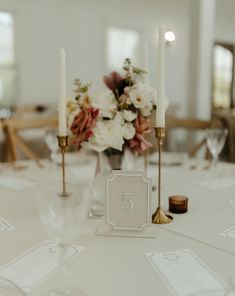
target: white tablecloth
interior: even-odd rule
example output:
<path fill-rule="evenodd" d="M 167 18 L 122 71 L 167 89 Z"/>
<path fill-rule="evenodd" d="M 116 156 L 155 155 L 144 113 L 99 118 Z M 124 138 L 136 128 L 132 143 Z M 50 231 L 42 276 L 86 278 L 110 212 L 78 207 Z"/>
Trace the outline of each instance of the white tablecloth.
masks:
<path fill-rule="evenodd" d="M 189 248 L 232 289 L 231 277 L 235 275 L 235 239 L 221 237 L 219 233 L 230 227 L 235 225 L 235 211 L 231 206 L 228 201 L 235 198 L 235 187 L 225 188 L 217 190 L 211 190 L 198 186 L 197 183 L 204 180 L 206 172 L 202 170 L 190 170 L 188 164 L 183 166 L 163 167 L 162 174 L 162 207 L 167 209 L 167 197 L 176 194 L 183 194 L 189 196 L 189 209 L 188 213 L 180 215 L 173 214 L 175 220 L 171 224 L 162 226 L 158 225 L 153 226 L 157 232 L 157 239 L 110 237 L 101 237 L 94 234 L 96 228 L 102 226 L 104 222 L 102 219 L 88 219 L 82 228 L 78 244 L 85 248 L 83 252 L 71 261 L 69 265 L 73 279 L 89 296 L 108 296 L 133 295 L 137 296 L 150 295 L 170 295 L 169 290 L 144 256 L 144 252 L 151 251 L 164 251 L 185 248 Z M 33 186 L 19 190 L 0 185 L 0 216 L 8 220 L 17 228 L 13 231 L 0 233 L 1 240 L 0 249 L 0 265 L 4 264 L 25 252 L 47 238 L 46 231 L 40 224 L 37 212 L 37 202 Z M 0 177 L 9 177 L 22 178 L 33 183 L 38 182 L 51 182 L 60 178 L 60 168 L 52 168 L 47 161 L 44 169 L 38 168 L 34 162 L 27 162 L 27 169 L 20 171 L 14 171 L 10 168 L 0 169 Z M 83 182 L 83 186 L 89 186 L 94 174 L 95 162 L 93 158 L 91 162 L 67 166 L 68 179 L 72 182 Z M 43 295 L 43 291 L 55 285 L 58 274 L 54 272 L 36 286 L 30 295 Z M 156 167 L 152 165 L 147 173 L 155 179 Z M 224 165 L 223 169 L 234 170 L 232 166 Z M 156 197 L 156 191 L 153 195 L 154 201 Z"/>

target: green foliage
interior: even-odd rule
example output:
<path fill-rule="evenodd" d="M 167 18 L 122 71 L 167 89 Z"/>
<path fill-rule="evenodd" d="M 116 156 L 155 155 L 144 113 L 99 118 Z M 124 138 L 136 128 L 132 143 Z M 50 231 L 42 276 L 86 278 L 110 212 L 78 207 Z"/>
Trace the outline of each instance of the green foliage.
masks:
<path fill-rule="evenodd" d="M 131 62 L 131 59 L 130 58 L 126 58 L 124 62 L 123 70 L 127 72 L 129 72 L 132 67 L 132 69 L 133 73 L 137 75 L 137 76 L 141 76 L 147 73 L 146 71 L 138 67 L 133 66 Z M 129 85 L 131 85 L 130 83 Z"/>
<path fill-rule="evenodd" d="M 76 88 L 74 92 L 76 93 L 76 95 L 75 99 L 78 100 L 79 100 L 81 94 L 83 94 L 87 93 L 92 85 L 92 83 L 90 83 L 82 84 L 81 80 L 76 78 L 74 82 L 74 84 Z"/>

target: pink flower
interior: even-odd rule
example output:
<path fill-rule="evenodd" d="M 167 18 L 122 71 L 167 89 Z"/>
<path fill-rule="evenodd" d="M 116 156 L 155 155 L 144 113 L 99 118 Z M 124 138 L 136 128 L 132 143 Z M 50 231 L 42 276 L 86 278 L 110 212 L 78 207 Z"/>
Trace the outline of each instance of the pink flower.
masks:
<path fill-rule="evenodd" d="M 147 134 L 151 132 L 151 125 L 148 119 L 147 119 L 143 116 L 142 115 L 138 115 L 138 116 L 135 121 L 134 125 L 137 133 L 143 134 Z"/>
<path fill-rule="evenodd" d="M 140 115 L 135 119 L 134 126 L 136 130 L 136 133 L 133 139 L 132 139 L 128 142 L 131 149 L 139 153 L 142 153 L 149 148 L 152 147 L 152 144 L 147 141 L 144 137 L 144 135 L 150 133 L 151 131 L 151 126 L 149 120 L 144 117 L 141 115 Z"/>
<path fill-rule="evenodd" d="M 75 142 L 79 150 L 81 147 L 81 143 L 89 139 L 93 134 L 93 129 L 96 125 L 96 120 L 98 116 L 99 110 L 92 107 L 88 107 L 90 108 L 85 109 L 82 111 L 76 116 L 75 117 L 73 122 L 70 128 L 71 132 L 75 135 Z"/>
<path fill-rule="evenodd" d="M 121 95 L 118 100 L 121 106 L 127 104 L 128 105 L 132 104 L 131 103 L 130 99 L 128 95 L 124 93 L 124 94 Z"/>
<path fill-rule="evenodd" d="M 118 89 L 122 86 L 123 82 L 123 80 L 119 73 L 118 73 L 114 71 L 115 72 L 113 72 L 106 76 L 104 76 L 103 80 L 105 84 L 110 90 L 114 91 Z"/>

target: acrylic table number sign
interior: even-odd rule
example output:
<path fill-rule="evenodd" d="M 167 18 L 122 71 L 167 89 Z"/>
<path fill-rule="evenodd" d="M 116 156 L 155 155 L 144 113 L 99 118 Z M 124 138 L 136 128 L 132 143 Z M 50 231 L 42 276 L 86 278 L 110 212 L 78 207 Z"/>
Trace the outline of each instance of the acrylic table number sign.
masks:
<path fill-rule="evenodd" d="M 151 180 L 145 176 L 144 172 L 126 171 L 120 170 L 122 171 L 113 171 L 112 174 L 107 177 L 106 186 L 106 205 L 105 209 L 106 223 L 106 227 L 97 229 L 96 234 L 99 235 L 118 236 L 135 237 L 142 237 L 157 238 L 151 223 Z"/>

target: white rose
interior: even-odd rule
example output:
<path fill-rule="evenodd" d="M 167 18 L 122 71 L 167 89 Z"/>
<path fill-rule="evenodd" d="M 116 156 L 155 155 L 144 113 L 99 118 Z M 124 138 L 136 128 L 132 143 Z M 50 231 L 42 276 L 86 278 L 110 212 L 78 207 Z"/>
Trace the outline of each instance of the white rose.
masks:
<path fill-rule="evenodd" d="M 140 109 L 141 114 L 146 117 L 150 115 L 153 108 L 153 104 L 149 104 Z"/>
<path fill-rule="evenodd" d="M 94 134 L 91 138 L 90 137 L 88 142 L 83 142 L 82 146 L 86 148 L 93 149 L 99 152 L 103 151 L 110 147 L 121 151 L 124 143 L 123 134 L 123 120 L 122 116 L 120 112 L 118 112 L 114 119 L 108 120 L 99 120 L 96 125 L 97 126 L 93 129 Z"/>
<path fill-rule="evenodd" d="M 112 92 L 108 90 L 108 91 L 103 92 L 92 96 L 91 101 L 93 107 L 99 109 L 99 115 L 102 117 L 108 118 L 112 119 L 114 116 L 117 110 L 117 105 L 116 100 L 113 93 Z"/>
<path fill-rule="evenodd" d="M 142 108 L 147 105 L 152 101 L 152 95 L 149 88 L 146 84 L 140 83 L 138 83 L 133 86 L 132 87 L 129 93 L 129 96 L 131 101 L 137 109 L 138 108 Z"/>
<path fill-rule="evenodd" d="M 123 137 L 128 140 L 132 139 L 134 136 L 136 132 L 136 131 L 134 127 L 131 123 L 126 123 L 123 128 Z"/>
<path fill-rule="evenodd" d="M 130 110 L 124 110 L 123 113 L 123 117 L 125 120 L 130 122 L 134 120 L 137 116 L 138 115 L 134 112 Z"/>
<path fill-rule="evenodd" d="M 116 116 L 115 117 L 115 121 L 117 124 L 124 125 L 124 120 L 123 119 L 122 112 L 117 112 Z"/>

